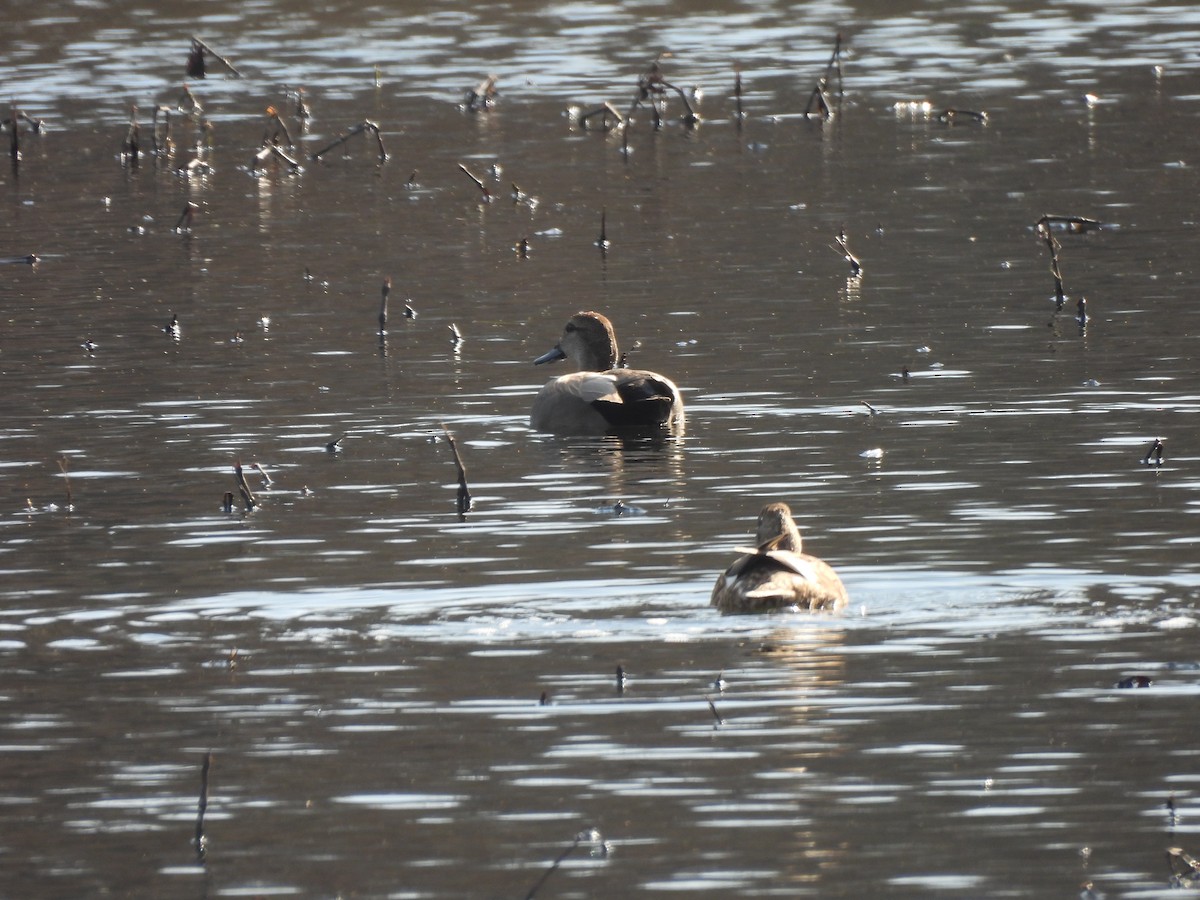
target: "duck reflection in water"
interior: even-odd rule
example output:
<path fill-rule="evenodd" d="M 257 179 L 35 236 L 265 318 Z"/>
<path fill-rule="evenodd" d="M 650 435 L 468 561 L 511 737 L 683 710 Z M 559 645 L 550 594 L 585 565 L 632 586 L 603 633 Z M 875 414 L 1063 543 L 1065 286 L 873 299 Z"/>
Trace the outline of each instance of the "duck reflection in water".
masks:
<path fill-rule="evenodd" d="M 671 380 L 654 372 L 631 369 L 617 365 L 618 351 L 614 330 L 610 321 L 600 313 L 578 312 L 570 318 L 557 345 L 534 361 L 536 365 L 568 358 L 579 371 L 550 380 L 536 395 L 529 424 L 534 430 L 564 435 L 648 434 L 659 432 L 681 433 L 684 422 L 683 405 L 679 390 Z"/>
<path fill-rule="evenodd" d="M 723 612 L 741 613 L 793 609 L 808 610 L 840 610 L 848 604 L 848 595 L 837 573 L 823 560 L 802 552 L 802 540 L 789 507 L 781 501 L 765 505 L 759 515 L 755 549 L 744 549 L 743 554 L 717 580 L 711 596 L 711 604 Z"/>

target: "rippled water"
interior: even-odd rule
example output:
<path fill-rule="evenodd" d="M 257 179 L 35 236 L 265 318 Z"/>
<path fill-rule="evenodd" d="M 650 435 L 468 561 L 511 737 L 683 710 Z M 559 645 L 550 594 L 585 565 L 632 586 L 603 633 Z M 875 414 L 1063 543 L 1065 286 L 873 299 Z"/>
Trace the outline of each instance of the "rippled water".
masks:
<path fill-rule="evenodd" d="M 0 612 L 0 894 L 19 896 L 525 897 L 566 850 L 535 896 L 1078 896 L 1085 882 L 1107 897 L 1153 897 L 1171 888 L 1167 846 L 1196 853 L 1190 703 L 1197 690 L 1196 415 L 1194 150 L 1197 10 L 1149 4 L 938 5 L 630 4 L 366 6 L 266 3 L 161 9 L 133 4 L 18 4 L 0 52 L 6 95 L 47 126 L 0 175 L 0 257 L 38 253 L 39 266 L 2 265 Z M 527 430 L 528 405 L 546 373 L 530 365 L 581 307 L 608 313 L 633 364 L 666 372 L 687 391 L 688 433 L 665 441 L 550 438 Z M 779 498 L 793 505 L 810 549 L 838 567 L 852 598 L 842 617 L 718 617 L 707 605 L 713 579 L 750 535 L 759 506 Z M 213 173 L 187 180 L 171 164 L 120 164 L 130 105 L 176 104 L 190 35 L 197 33 L 247 73 L 190 82 L 214 127 Z M 567 107 L 628 106 L 638 75 L 661 50 L 668 78 L 703 91 L 700 128 L 635 121 L 627 139 L 573 128 Z M 315 113 L 302 147 L 311 154 L 363 119 L 379 122 L 389 161 L 359 137 L 297 173 L 250 174 L 269 103 L 290 112 L 299 85 Z M 845 98 L 830 124 L 800 116 L 838 30 L 846 37 Z M 1057 234 L 1069 303 L 1056 311 L 1047 251 L 1033 225 L 1044 213 L 1098 218 L 1100 231 Z M 253 514 L 221 509 L 238 461 L 270 473 Z M 487 72 L 499 75 L 499 106 L 472 116 L 457 104 Z M 457 436 L 476 504 L 462 517 L 444 427 Z M 213 752 L 203 860 L 193 847 L 203 754 Z M 383 278 L 394 280 L 387 339 L 375 333 Z M 988 123 L 941 124 L 944 107 L 987 111 Z M 865 268 L 857 280 L 833 244 L 840 229 Z M 458 164 L 482 176 L 497 199 L 486 205 Z M 745 120 L 734 117 L 734 67 L 743 73 Z M 1164 465 L 1142 464 L 1153 438 L 1165 438 Z M 198 205 L 190 233 L 173 229 L 188 201 Z M 1074 320 L 1077 296 L 1089 299 L 1086 328 Z M 603 210 L 610 252 L 596 248 Z M 537 203 L 511 201 L 513 182 Z M 1141 674 L 1150 688 L 1115 687 Z"/>

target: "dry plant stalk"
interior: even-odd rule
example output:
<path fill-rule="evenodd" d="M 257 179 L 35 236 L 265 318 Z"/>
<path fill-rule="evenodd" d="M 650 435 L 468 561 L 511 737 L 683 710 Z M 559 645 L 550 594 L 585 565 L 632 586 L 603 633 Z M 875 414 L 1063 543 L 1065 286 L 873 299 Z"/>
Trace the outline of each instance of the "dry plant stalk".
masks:
<path fill-rule="evenodd" d="M 209 780 L 213 754 L 210 750 L 204 755 L 201 771 L 201 784 L 198 801 L 198 811 L 194 837 L 194 844 L 198 859 L 202 862 L 206 854 L 207 840 L 204 830 L 204 820 L 208 804 Z"/>
<path fill-rule="evenodd" d="M 463 515 L 472 509 L 472 498 L 467 484 L 465 468 L 454 437 L 444 424 L 442 426 L 445 439 L 451 449 L 458 479 L 457 508 L 459 515 Z"/>
<path fill-rule="evenodd" d="M 234 464 L 235 479 L 243 500 L 246 510 L 250 511 L 257 507 L 259 503 L 253 492 L 247 483 L 241 463 L 239 461 Z"/>
<path fill-rule="evenodd" d="M 375 137 L 380 161 L 384 162 L 389 158 L 386 151 L 378 124 L 370 120 L 365 120 L 350 128 L 327 146 L 311 155 L 312 160 L 318 160 L 326 153 L 344 143 L 356 135 L 369 131 Z"/>

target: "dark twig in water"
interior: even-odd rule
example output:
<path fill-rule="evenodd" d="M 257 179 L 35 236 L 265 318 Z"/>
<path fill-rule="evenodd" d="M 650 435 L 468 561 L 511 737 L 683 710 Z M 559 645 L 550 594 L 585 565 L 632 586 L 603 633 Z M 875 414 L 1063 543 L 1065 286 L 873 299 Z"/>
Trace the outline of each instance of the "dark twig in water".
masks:
<path fill-rule="evenodd" d="M 1063 279 L 1060 265 L 1059 252 L 1061 245 L 1051 232 L 1051 218 L 1044 215 L 1037 223 L 1037 229 L 1051 255 L 1051 270 L 1055 283 L 1055 291 L 1056 309 L 1062 310 L 1066 297 Z"/>
<path fill-rule="evenodd" d="M 697 125 L 701 122 L 701 118 L 693 106 L 684 90 L 662 79 L 661 83 L 663 87 L 675 91 L 685 108 L 685 112 L 681 119 L 684 124 L 688 126 L 693 126 Z"/>
<path fill-rule="evenodd" d="M 391 277 L 385 277 L 381 290 L 381 302 L 378 317 L 380 335 L 386 334 L 386 329 L 388 318 L 388 300 L 392 285 Z"/>
<path fill-rule="evenodd" d="M 725 724 L 724 720 L 718 712 L 713 701 L 709 697 L 705 697 L 706 701 L 709 707 L 717 726 L 721 726 Z"/>
<path fill-rule="evenodd" d="M 526 895 L 525 900 L 533 900 L 537 892 L 566 859 L 583 843 L 599 844 L 602 849 L 606 849 L 599 832 L 595 829 L 590 829 L 577 834 L 570 845 L 559 854 Z"/>
<path fill-rule="evenodd" d="M 255 463 L 251 465 L 262 476 L 264 483 L 264 487 L 269 488 L 274 482 L 264 467 L 264 466 L 259 463 Z"/>
<path fill-rule="evenodd" d="M 66 495 L 66 508 L 69 510 L 73 508 L 73 504 L 72 491 L 68 471 L 69 460 L 65 456 L 56 461 L 64 479 Z"/>
<path fill-rule="evenodd" d="M 305 89 L 302 87 L 297 87 L 295 95 L 296 100 L 295 113 L 296 117 L 304 124 L 312 117 L 311 109 L 305 99 Z"/>
<path fill-rule="evenodd" d="M 265 168 L 265 163 L 270 160 L 276 160 L 286 165 L 294 172 L 301 168 L 300 162 L 274 143 L 263 146 L 256 154 L 250 169 L 251 175 L 256 175 Z"/>
<path fill-rule="evenodd" d="M 267 119 L 261 144 L 265 146 L 269 144 L 278 144 L 281 135 L 290 150 L 295 146 L 287 126 L 275 106 L 271 105 L 266 109 Z"/>
<path fill-rule="evenodd" d="M 492 196 L 490 191 L 482 180 L 468 169 L 466 165 L 460 163 L 459 168 L 477 187 L 481 193 L 481 200 L 486 203 L 491 202 Z"/>
<path fill-rule="evenodd" d="M 451 338 L 452 344 L 456 347 L 460 345 L 463 342 L 464 338 L 460 330 L 455 323 L 451 323 L 448 327 L 451 334 Z"/>
<path fill-rule="evenodd" d="M 23 256 L 7 257 L 0 257 L 0 265 L 29 265 L 34 266 L 40 261 L 36 253 Z"/>
<path fill-rule="evenodd" d="M 1085 217 L 1069 215 L 1044 215 L 1038 220 L 1039 231 L 1043 225 L 1048 228 L 1055 227 L 1067 230 L 1072 233 L 1084 233 L 1094 230 L 1099 230 L 1104 226 L 1100 221 Z"/>
<path fill-rule="evenodd" d="M 639 105 L 648 104 L 652 115 L 652 122 L 655 130 L 661 129 L 661 113 L 659 106 L 665 99 L 665 91 L 659 61 L 662 57 L 670 54 L 663 54 L 651 64 L 648 70 L 639 77 L 637 90 L 626 117 L 630 118 Z"/>
<path fill-rule="evenodd" d="M 171 135 L 171 114 L 172 108 L 162 104 L 156 104 L 152 118 L 152 153 L 157 158 L 169 158 L 174 152 L 174 142 Z"/>
<path fill-rule="evenodd" d="M 241 463 L 239 461 L 234 464 L 235 479 L 244 503 L 246 510 L 250 511 L 258 506 L 258 501 L 250 487 L 245 477 Z"/>
<path fill-rule="evenodd" d="M 826 95 L 827 84 L 822 77 L 813 89 L 803 114 L 807 118 L 813 117 L 814 111 L 824 120 L 829 120 L 834 113 Z"/>
<path fill-rule="evenodd" d="M 23 121 L 29 126 L 29 131 L 38 135 L 43 131 L 44 122 L 40 119 L 34 119 L 14 105 L 11 109 L 11 115 L 0 123 L 0 125 L 10 128 L 10 156 L 15 168 L 19 163 L 21 158 L 20 143 L 20 126 Z"/>
<path fill-rule="evenodd" d="M 1149 447 L 1142 461 L 1144 465 L 1150 465 L 1152 456 L 1154 461 L 1154 466 L 1162 466 L 1165 448 L 1164 439 L 1156 437 Z"/>
<path fill-rule="evenodd" d="M 495 103 L 498 93 L 496 86 L 497 76 L 489 75 L 473 89 L 467 91 L 465 101 L 465 108 L 469 111 L 473 112 L 490 110 Z"/>
<path fill-rule="evenodd" d="M 369 131 L 375 136 L 380 162 L 388 160 L 388 155 L 385 149 L 378 124 L 369 120 L 365 120 L 353 126 L 324 148 L 312 154 L 311 158 L 316 161 L 326 153 L 344 143 L 356 135 Z"/>
<path fill-rule="evenodd" d="M 1171 847 L 1166 850 L 1168 865 L 1171 875 L 1171 883 L 1175 886 L 1194 886 L 1200 882 L 1200 863 L 1181 848 L 1177 847 Z"/>
<path fill-rule="evenodd" d="M 624 694 L 627 682 L 627 678 L 626 673 L 622 665 L 619 664 L 616 669 L 616 686 L 618 694 Z"/>
<path fill-rule="evenodd" d="M 842 37 L 840 33 L 835 37 L 835 45 L 823 74 L 819 78 L 810 95 L 803 114 L 807 119 L 817 115 L 824 121 L 831 119 L 834 114 L 833 106 L 830 102 L 828 93 L 831 74 L 836 72 L 838 83 L 838 93 L 839 101 L 843 95 L 843 76 L 841 63 L 842 47 Z"/>
<path fill-rule="evenodd" d="M 208 804 L 209 780 L 213 754 L 210 750 L 204 756 L 201 771 L 201 783 L 198 801 L 198 811 L 194 839 L 194 845 L 198 860 L 203 862 L 206 854 L 207 842 L 204 827 L 204 820 Z"/>
<path fill-rule="evenodd" d="M 206 55 L 215 59 L 235 77 L 242 77 L 240 71 L 226 58 L 216 52 L 203 41 L 193 35 L 192 43 L 187 62 L 187 77 L 202 78 L 206 77 Z"/>
<path fill-rule="evenodd" d="M 742 78 L 740 66 L 735 68 L 735 86 L 734 90 L 735 102 L 735 115 L 738 128 L 740 132 L 745 116 L 742 103 Z"/>
<path fill-rule="evenodd" d="M 183 115 L 197 118 L 201 116 L 203 112 L 203 106 L 191 91 L 188 84 L 184 82 L 180 96 L 177 102 L 177 109 Z"/>
<path fill-rule="evenodd" d="M 851 269 L 851 277 L 856 278 L 860 277 L 863 269 L 860 261 L 850 250 L 848 246 L 848 241 L 843 227 L 835 237 L 835 241 L 839 250 L 850 265 Z"/>
<path fill-rule="evenodd" d="M 832 71 L 836 71 L 838 86 L 838 94 L 839 100 L 843 95 L 844 91 L 842 61 L 842 48 L 843 38 L 840 32 L 835 37 L 835 44 L 828 63 L 823 78 L 827 83 Z"/>
<path fill-rule="evenodd" d="M 222 508 L 225 513 L 231 513 L 233 509 L 234 499 L 234 494 L 230 491 L 226 491 L 223 496 Z"/>
<path fill-rule="evenodd" d="M 690 127 L 700 124 L 701 119 L 684 90 L 673 84 L 666 81 L 660 66 L 660 60 L 671 54 L 663 52 L 639 78 L 636 92 L 625 119 L 631 118 L 635 110 L 642 105 L 648 106 L 651 112 L 654 130 L 659 130 L 662 126 L 662 116 L 664 111 L 667 92 L 672 91 L 680 98 L 685 111 L 680 121 Z"/>
<path fill-rule="evenodd" d="M 18 111 L 14 106 L 11 116 L 2 123 L 10 127 L 10 156 L 15 168 L 21 159 L 20 147 L 19 118 Z"/>
<path fill-rule="evenodd" d="M 137 168 L 140 160 L 140 126 L 137 120 L 138 106 L 132 106 L 126 136 L 122 144 L 121 151 L 122 162 L 132 168 Z"/>
<path fill-rule="evenodd" d="M 955 125 L 961 120 L 966 120 L 985 125 L 988 123 L 988 113 L 981 111 L 977 111 L 949 108 L 938 114 L 937 119 L 941 123 L 949 125 Z"/>
<path fill-rule="evenodd" d="M 195 213 L 199 208 L 196 203 L 189 201 L 182 212 L 173 230 L 178 233 L 189 233 L 192 228 Z"/>
<path fill-rule="evenodd" d="M 35 119 L 22 110 L 14 106 L 12 109 L 12 120 L 18 124 L 23 121 L 28 127 L 29 132 L 35 134 L 42 134 L 45 124 L 43 119 Z M 7 119 L 4 124 L 9 124 Z"/>
<path fill-rule="evenodd" d="M 606 101 L 600 106 L 588 112 L 578 115 L 577 120 L 581 128 L 588 129 L 593 127 L 592 123 L 593 119 L 599 119 L 599 128 L 604 131 L 608 131 L 618 128 L 623 128 L 626 124 L 625 117 L 611 103 Z"/>
<path fill-rule="evenodd" d="M 602 211 L 600 233 L 599 237 L 596 242 L 596 244 L 605 256 L 611 244 L 607 237 L 606 224 L 606 207 L 602 207 Z"/>
<path fill-rule="evenodd" d="M 465 468 L 454 437 L 444 424 L 442 426 L 445 439 L 451 450 L 458 478 L 457 507 L 459 515 L 463 515 L 472 509 L 473 501 L 467 484 Z"/>

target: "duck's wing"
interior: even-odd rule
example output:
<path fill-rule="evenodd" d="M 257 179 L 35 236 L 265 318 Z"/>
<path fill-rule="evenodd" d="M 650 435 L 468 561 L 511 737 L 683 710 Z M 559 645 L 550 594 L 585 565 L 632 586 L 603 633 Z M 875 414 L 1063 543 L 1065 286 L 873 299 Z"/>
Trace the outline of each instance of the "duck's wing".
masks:
<path fill-rule="evenodd" d="M 616 377 L 609 373 L 601 372 L 577 372 L 559 378 L 560 386 L 586 403 L 602 402 L 609 403 L 620 403 L 621 399 L 619 394 Z"/>
<path fill-rule="evenodd" d="M 819 580 L 822 570 L 829 567 L 820 560 L 805 554 L 779 549 L 770 549 L 764 551 L 760 551 L 760 555 L 765 557 L 785 569 L 806 579 L 814 581 Z"/>
<path fill-rule="evenodd" d="M 599 377 L 612 377 L 614 394 L 595 399 L 596 407 L 614 428 L 635 428 L 660 425 L 668 422 L 680 404 L 678 390 L 670 381 L 653 373 L 633 370 L 616 370 L 608 373 L 599 373 Z"/>
<path fill-rule="evenodd" d="M 717 580 L 712 593 L 711 604 L 727 612 L 751 612 L 790 608 L 813 609 L 838 609 L 846 605 L 848 597 L 840 579 L 829 565 L 818 558 L 792 551 L 767 549 L 769 544 L 744 553 Z"/>

